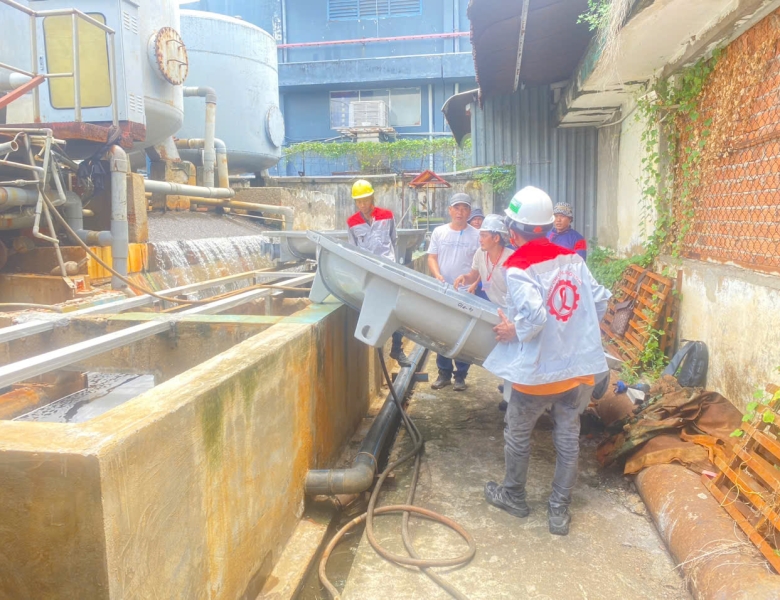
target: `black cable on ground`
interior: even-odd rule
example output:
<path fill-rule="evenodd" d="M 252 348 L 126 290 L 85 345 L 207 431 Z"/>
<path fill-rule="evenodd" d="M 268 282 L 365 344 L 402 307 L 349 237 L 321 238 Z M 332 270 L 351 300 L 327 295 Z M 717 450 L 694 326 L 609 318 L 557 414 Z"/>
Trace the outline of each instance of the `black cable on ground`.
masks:
<path fill-rule="evenodd" d="M 185 305 L 203 305 L 212 303 L 214 299 L 200 300 L 186 300 L 165 296 L 138 285 L 126 277 L 120 274 L 116 271 L 91 250 L 87 244 L 81 239 L 57 210 L 55 206 L 44 194 L 43 198 L 50 210 L 74 242 L 85 250 L 87 254 L 101 266 L 130 287 L 139 292 L 167 302 Z M 243 288 L 228 294 L 233 295 L 245 292 L 249 289 L 264 288 L 277 289 L 285 291 L 308 291 L 307 288 L 300 288 L 271 284 L 256 284 L 250 288 Z"/>
<path fill-rule="evenodd" d="M 453 597 L 459 600 L 468 600 L 468 598 L 435 572 L 431 571 L 431 567 L 448 567 L 463 566 L 472 560 L 476 552 L 476 544 L 469 532 L 455 521 L 436 512 L 421 508 L 413 505 L 421 464 L 421 457 L 424 441 L 420 432 L 405 410 L 402 401 L 397 394 L 386 366 L 381 347 L 378 354 L 383 373 L 394 400 L 400 412 L 404 425 L 413 442 L 412 450 L 387 466 L 380 476 L 371 495 L 367 511 L 349 522 L 337 532 L 324 551 L 319 566 L 320 581 L 334 600 L 340 600 L 340 593 L 329 580 L 326 573 L 327 562 L 332 552 L 345 534 L 365 520 L 367 538 L 376 552 L 388 561 L 404 566 L 413 566 L 418 568 Z M 460 535 L 468 544 L 468 550 L 460 556 L 449 559 L 423 559 L 415 551 L 408 527 L 409 518 L 411 513 L 445 525 Z M 413 457 L 415 458 L 414 471 L 406 504 L 376 507 L 381 487 L 390 473 L 397 467 Z M 402 530 L 402 539 L 409 556 L 403 556 L 387 551 L 377 540 L 374 531 L 374 516 L 399 512 L 403 513 Z"/>

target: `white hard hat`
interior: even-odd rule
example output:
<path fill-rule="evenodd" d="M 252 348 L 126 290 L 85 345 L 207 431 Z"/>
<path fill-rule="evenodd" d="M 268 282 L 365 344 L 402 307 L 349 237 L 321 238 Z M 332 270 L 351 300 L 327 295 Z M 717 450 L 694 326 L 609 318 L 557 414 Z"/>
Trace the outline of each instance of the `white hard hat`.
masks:
<path fill-rule="evenodd" d="M 552 201 L 548 194 L 538 188 L 531 186 L 526 186 L 515 194 L 505 212 L 510 221 L 508 224 L 514 228 L 520 233 L 534 237 L 538 237 L 549 232 L 554 222 L 553 207 Z"/>
<path fill-rule="evenodd" d="M 488 214 L 484 219 L 479 231 L 486 231 L 500 234 L 503 236 L 510 234 L 504 221 L 504 218 L 496 214 Z"/>

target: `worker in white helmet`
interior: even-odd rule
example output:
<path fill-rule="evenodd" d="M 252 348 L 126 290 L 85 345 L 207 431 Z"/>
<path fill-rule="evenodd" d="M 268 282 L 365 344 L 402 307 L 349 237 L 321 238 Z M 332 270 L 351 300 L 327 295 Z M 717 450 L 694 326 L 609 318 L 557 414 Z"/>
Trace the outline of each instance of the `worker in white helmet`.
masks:
<path fill-rule="evenodd" d="M 610 292 L 596 282 L 581 257 L 574 251 L 551 243 L 546 237 L 554 222 L 552 201 L 543 190 L 527 186 L 515 194 L 506 212 L 506 223 L 516 250 L 505 264 L 507 284 L 507 312 L 499 311 L 502 322 L 494 328 L 499 342 L 483 365 L 487 370 L 513 384 L 505 419 L 505 460 L 506 472 L 503 484 L 490 481 L 485 485 L 485 497 L 489 503 L 518 517 L 526 517 L 530 512 L 525 491 L 529 462 L 531 434 L 539 416 L 549 407 L 554 424 L 553 439 L 557 455 L 551 495 L 548 504 L 548 523 L 551 534 L 565 535 L 569 532 L 571 494 L 576 481 L 579 449 L 579 409 L 580 385 L 594 385 L 594 375 L 607 370 L 598 324 L 606 311 Z"/>
<path fill-rule="evenodd" d="M 469 293 L 475 293 L 477 285 L 480 281 L 488 300 L 501 307 L 506 309 L 507 286 L 502 266 L 513 252 L 505 246 L 509 233 L 502 216 L 494 214 L 488 214 L 484 219 L 479 230 L 479 240 L 480 248 L 474 255 L 470 272 L 455 278 L 454 288 L 468 287 Z"/>

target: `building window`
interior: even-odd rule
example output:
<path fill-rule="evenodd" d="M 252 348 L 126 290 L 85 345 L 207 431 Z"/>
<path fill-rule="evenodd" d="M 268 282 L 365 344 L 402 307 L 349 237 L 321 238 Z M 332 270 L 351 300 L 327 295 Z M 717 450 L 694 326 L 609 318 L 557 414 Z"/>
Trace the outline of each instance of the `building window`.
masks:
<path fill-rule="evenodd" d="M 418 16 L 422 14 L 422 0 L 328 0 L 328 20 L 349 20 L 374 19 L 409 16 Z"/>
<path fill-rule="evenodd" d="M 383 101 L 388 107 L 391 127 L 412 127 L 421 125 L 421 88 L 398 88 L 396 89 L 386 89 L 330 92 L 330 123 L 332 129 L 349 128 L 349 107 L 352 102 L 359 101 Z"/>

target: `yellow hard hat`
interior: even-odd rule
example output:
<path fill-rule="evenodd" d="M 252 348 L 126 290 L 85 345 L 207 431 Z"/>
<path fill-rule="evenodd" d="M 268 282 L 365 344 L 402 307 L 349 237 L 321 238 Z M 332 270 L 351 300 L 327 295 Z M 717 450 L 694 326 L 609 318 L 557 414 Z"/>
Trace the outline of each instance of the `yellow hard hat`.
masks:
<path fill-rule="evenodd" d="M 353 184 L 352 191 L 352 196 L 353 200 L 361 199 L 362 198 L 366 198 L 374 194 L 374 190 L 370 182 L 362 179 L 357 181 Z"/>

